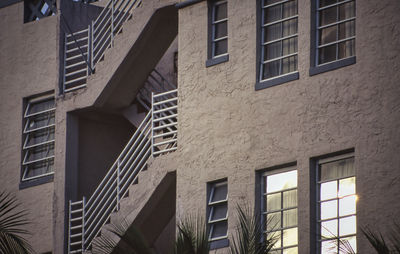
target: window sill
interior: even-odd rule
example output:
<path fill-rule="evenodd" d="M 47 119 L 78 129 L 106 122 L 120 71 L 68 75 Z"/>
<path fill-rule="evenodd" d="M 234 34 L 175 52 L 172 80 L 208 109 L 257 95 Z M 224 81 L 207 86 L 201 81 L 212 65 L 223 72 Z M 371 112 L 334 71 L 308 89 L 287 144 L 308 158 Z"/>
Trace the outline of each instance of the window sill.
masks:
<path fill-rule="evenodd" d="M 39 185 L 47 183 L 52 182 L 54 178 L 54 174 L 45 176 L 35 179 L 27 181 L 21 181 L 19 185 L 19 188 L 20 190 L 23 189 Z"/>
<path fill-rule="evenodd" d="M 320 65 L 318 66 L 311 67 L 309 71 L 309 75 L 311 76 L 326 72 L 340 68 L 350 65 L 357 63 L 356 62 L 356 56 L 353 56 L 348 58 L 339 60 L 334 62 L 329 63 Z"/>
<path fill-rule="evenodd" d="M 299 73 L 297 72 L 274 78 L 269 80 L 258 82 L 257 82 L 255 86 L 255 90 L 259 90 L 282 84 L 288 82 L 299 79 Z"/>
<path fill-rule="evenodd" d="M 229 240 L 227 239 L 221 239 L 219 240 L 218 240 L 210 242 L 210 250 L 211 250 L 227 247 L 229 246 Z"/>
<path fill-rule="evenodd" d="M 227 54 L 225 55 L 220 56 L 210 59 L 209 58 L 206 62 L 206 67 L 210 67 L 221 63 L 229 61 L 229 55 Z"/>

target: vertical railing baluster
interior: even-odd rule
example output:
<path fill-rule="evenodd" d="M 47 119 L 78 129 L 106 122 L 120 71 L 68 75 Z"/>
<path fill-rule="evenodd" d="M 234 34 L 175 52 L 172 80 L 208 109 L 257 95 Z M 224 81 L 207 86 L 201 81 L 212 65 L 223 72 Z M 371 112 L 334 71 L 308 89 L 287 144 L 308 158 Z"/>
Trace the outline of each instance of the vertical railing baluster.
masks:
<path fill-rule="evenodd" d="M 66 33 L 65 32 L 65 36 L 64 51 L 64 71 L 63 82 L 62 89 L 63 89 L 62 93 L 64 93 L 66 88 L 65 87 L 66 78 L 67 70 L 66 66 L 67 60 L 66 62 L 67 56 L 67 42 L 68 42 L 67 38 L 68 34 Z"/>
<path fill-rule="evenodd" d="M 90 57 L 91 61 L 90 63 L 92 71 L 93 71 L 95 67 L 94 64 L 94 39 L 93 41 L 94 37 L 94 20 L 92 20 L 91 25 L 91 33 L 90 44 L 91 42 L 90 52 L 91 56 Z"/>
<path fill-rule="evenodd" d="M 82 229 L 81 234 L 82 232 L 82 253 L 85 249 L 85 212 L 86 200 L 85 196 L 83 196 L 82 203 Z"/>
<path fill-rule="evenodd" d="M 87 57 L 87 63 L 90 63 L 91 62 L 90 60 L 90 56 L 89 51 L 90 53 L 90 37 L 91 29 L 90 31 L 91 27 L 89 23 L 88 27 L 87 40 L 87 51 L 86 49 Z M 86 74 L 87 78 L 90 74 L 91 76 L 91 66 L 88 64 L 87 65 L 87 76 Z"/>
<path fill-rule="evenodd" d="M 68 231 L 68 253 L 72 252 L 71 251 L 71 218 L 72 220 L 71 211 L 72 209 L 71 200 L 69 200 L 69 216 Z"/>
<path fill-rule="evenodd" d="M 112 6 L 111 21 L 111 47 L 113 47 L 114 43 L 114 7 L 115 3 L 114 0 L 112 0 Z"/>
<path fill-rule="evenodd" d="M 117 166 L 117 198 L 116 211 L 118 211 L 120 207 L 119 208 L 120 200 L 120 160 L 118 157 Z"/>
<path fill-rule="evenodd" d="M 151 95 L 151 112 L 152 110 L 151 117 L 151 153 L 154 158 L 154 92 L 152 92 Z"/>

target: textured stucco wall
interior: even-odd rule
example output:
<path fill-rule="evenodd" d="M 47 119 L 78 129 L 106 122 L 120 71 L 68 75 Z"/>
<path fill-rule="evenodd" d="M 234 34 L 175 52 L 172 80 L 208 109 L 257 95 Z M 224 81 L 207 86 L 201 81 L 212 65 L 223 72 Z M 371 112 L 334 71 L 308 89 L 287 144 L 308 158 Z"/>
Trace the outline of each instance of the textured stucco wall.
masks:
<path fill-rule="evenodd" d="M 58 84 L 58 51 L 58 41 L 57 37 L 58 23 L 57 16 L 50 17 L 37 21 L 24 24 L 23 19 L 24 4 L 20 2 L 0 9 L 0 91 L 0 181 L 1 189 L 15 194 L 22 205 L 30 214 L 29 218 L 34 222 L 27 229 L 34 233 L 28 239 L 38 253 L 52 251 L 52 240 L 53 182 L 19 190 L 21 163 L 23 98 L 55 89 Z"/>
<path fill-rule="evenodd" d="M 310 158 L 354 147 L 359 202 L 357 208 L 357 225 L 376 225 L 385 232 L 387 227 L 400 211 L 400 205 L 397 200 L 400 194 L 400 160 L 398 154 L 400 139 L 398 128 L 400 121 L 400 89 L 398 85 L 400 60 L 400 18 L 397 14 L 400 10 L 399 2 L 392 0 L 383 4 L 379 1 L 358 1 L 356 12 L 356 49 L 357 63 L 347 67 L 310 77 L 308 73 L 310 64 L 310 1 L 299 0 L 299 80 L 255 92 L 256 72 L 256 1 L 229 0 L 228 5 L 228 45 L 229 61 L 209 68 L 205 68 L 207 53 L 207 2 L 201 2 L 179 10 L 179 150 L 177 178 L 177 215 L 181 216 L 198 210 L 205 213 L 206 203 L 206 182 L 227 177 L 229 194 L 229 230 L 233 232 L 236 203 L 246 202 L 253 205 L 255 197 L 255 170 L 297 161 L 298 177 L 299 224 L 299 253 L 309 254 L 309 240 Z M 358 234 L 358 252 L 363 253 L 372 253 L 362 236 Z"/>

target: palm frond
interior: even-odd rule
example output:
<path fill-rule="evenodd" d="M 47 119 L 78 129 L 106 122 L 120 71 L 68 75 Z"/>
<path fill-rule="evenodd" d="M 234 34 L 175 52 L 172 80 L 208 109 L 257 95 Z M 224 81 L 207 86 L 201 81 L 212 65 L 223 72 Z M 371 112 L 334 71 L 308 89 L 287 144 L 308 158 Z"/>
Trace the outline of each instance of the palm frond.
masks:
<path fill-rule="evenodd" d="M 251 210 L 247 205 L 244 209 L 238 205 L 237 206 L 238 225 L 235 231 L 235 234 L 232 239 L 232 243 L 230 247 L 230 253 L 235 254 L 264 254 L 270 252 L 277 240 L 273 237 L 263 238 L 263 226 L 260 219 L 259 215 L 254 213 L 252 214 Z"/>
<path fill-rule="evenodd" d="M 400 254 L 400 224 L 398 222 L 394 222 L 393 228 L 390 237 L 390 239 L 393 246 L 393 251 L 396 253 Z"/>
<path fill-rule="evenodd" d="M 370 228 L 366 227 L 361 229 L 362 232 L 374 249 L 380 254 L 388 254 L 390 253 L 390 249 L 387 243 L 383 237 L 381 233 L 374 233 Z"/>
<path fill-rule="evenodd" d="M 175 254 L 209 254 L 209 245 L 206 228 L 206 224 L 203 218 L 199 216 L 189 216 L 184 219 L 178 224 L 178 230 L 177 239 L 175 245 Z"/>
<path fill-rule="evenodd" d="M 0 253 L 20 254 L 21 253 L 32 253 L 34 252 L 31 246 L 28 242 L 24 237 L 24 235 L 30 235 L 30 232 L 23 228 L 31 222 L 27 218 L 27 214 L 26 210 L 21 209 L 20 204 L 14 196 L 5 192 L 0 192 Z"/>

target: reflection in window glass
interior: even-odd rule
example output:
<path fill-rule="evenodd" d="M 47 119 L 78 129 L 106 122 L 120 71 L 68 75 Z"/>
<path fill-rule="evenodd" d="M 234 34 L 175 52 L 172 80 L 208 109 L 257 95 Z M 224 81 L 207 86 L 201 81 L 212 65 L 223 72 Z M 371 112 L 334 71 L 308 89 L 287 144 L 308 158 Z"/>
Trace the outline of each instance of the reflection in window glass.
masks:
<path fill-rule="evenodd" d="M 210 189 L 208 200 L 208 229 L 209 235 L 208 237 L 210 242 L 212 242 L 227 238 L 228 220 L 227 193 L 228 189 L 227 188 L 227 182 L 225 181 L 211 184 Z"/>
<path fill-rule="evenodd" d="M 276 240 L 272 253 L 282 254 L 285 253 L 292 253 L 297 254 L 298 236 L 297 223 L 298 225 L 297 193 L 297 170 L 292 169 L 288 169 L 285 172 L 272 174 L 270 172 L 266 172 L 262 177 L 263 188 L 262 195 L 262 222 L 264 230 L 264 236 L 268 238 L 272 238 Z"/>
<path fill-rule="evenodd" d="M 342 253 L 338 251 L 345 244 L 350 245 L 355 252 L 356 250 L 356 243 L 355 239 L 356 233 L 356 201 L 357 201 L 355 180 L 354 157 L 350 156 L 325 160 L 321 160 L 318 164 L 318 176 L 319 196 L 318 200 L 319 206 L 318 223 L 319 227 L 318 240 L 320 253 Z"/>
<path fill-rule="evenodd" d="M 211 58 L 212 58 L 224 55 L 227 53 L 228 41 L 228 28 L 227 5 L 227 0 L 223 0 L 219 1 L 210 1 L 211 6 L 210 11 L 211 9 L 211 23 L 209 27 L 211 28 Z"/>

